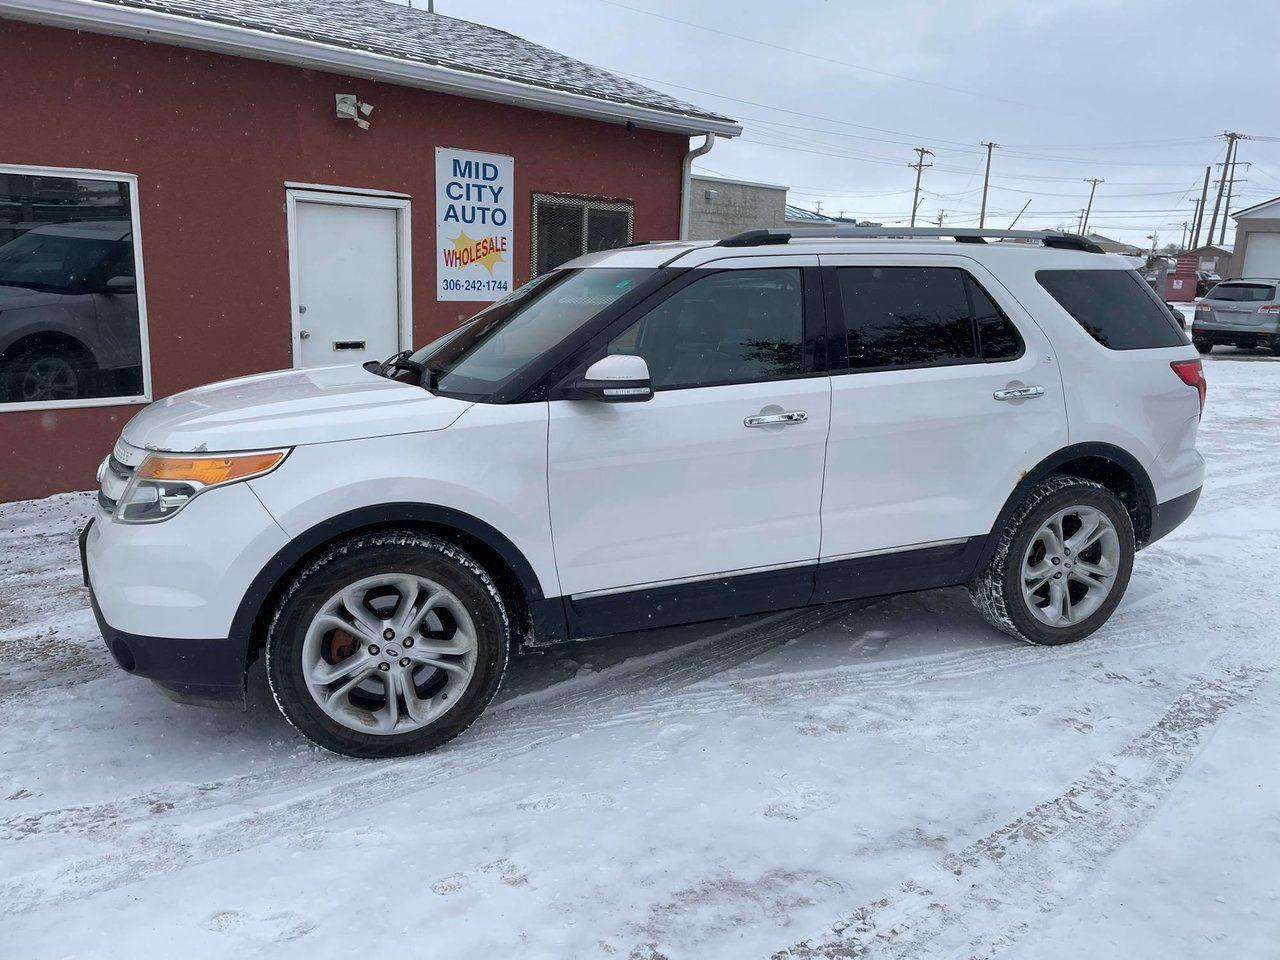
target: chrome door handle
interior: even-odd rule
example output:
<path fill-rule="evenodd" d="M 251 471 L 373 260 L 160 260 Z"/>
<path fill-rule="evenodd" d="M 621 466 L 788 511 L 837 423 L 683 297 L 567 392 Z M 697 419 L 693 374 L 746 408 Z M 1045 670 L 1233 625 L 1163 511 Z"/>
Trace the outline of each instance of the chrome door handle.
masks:
<path fill-rule="evenodd" d="M 745 418 L 743 422 L 745 427 L 760 427 L 774 425 L 786 425 L 807 422 L 807 412 L 801 411 L 792 411 L 783 413 L 751 416 Z"/>
<path fill-rule="evenodd" d="M 1034 398 L 1043 396 L 1046 390 L 1041 386 L 1025 386 L 1027 387 L 1000 389 L 994 392 L 994 399 L 1001 401 L 1017 400 Z"/>

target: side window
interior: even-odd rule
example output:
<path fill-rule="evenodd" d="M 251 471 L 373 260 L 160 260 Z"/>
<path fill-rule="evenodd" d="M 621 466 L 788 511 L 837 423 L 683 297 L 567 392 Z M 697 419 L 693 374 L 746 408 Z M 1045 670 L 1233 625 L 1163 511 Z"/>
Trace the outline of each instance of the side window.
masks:
<path fill-rule="evenodd" d="M 929 366 L 971 362 L 978 356 L 964 271 L 952 268 L 916 267 L 843 267 L 837 271 L 845 322 L 850 368 L 873 369 Z"/>
<path fill-rule="evenodd" d="M 1017 330 L 1009 319 L 1003 314 L 990 297 L 970 275 L 966 279 L 971 301 L 973 318 L 977 331 L 980 357 L 987 362 L 1016 359 L 1023 353 L 1023 342 Z"/>
<path fill-rule="evenodd" d="M 803 373 L 804 331 L 802 272 L 797 267 L 724 271 L 711 274 L 684 287 L 611 341 L 609 353 L 639 355 L 647 361 L 654 389 L 704 386 L 785 378 Z"/>
<path fill-rule="evenodd" d="M 1186 345 L 1188 340 L 1177 322 L 1152 294 L 1149 287 L 1132 271 L 1108 269 L 1085 269 L 1081 270 L 1040 270 L 1035 274 L 1039 283 L 1098 343 L 1112 350 L 1151 349 Z"/>

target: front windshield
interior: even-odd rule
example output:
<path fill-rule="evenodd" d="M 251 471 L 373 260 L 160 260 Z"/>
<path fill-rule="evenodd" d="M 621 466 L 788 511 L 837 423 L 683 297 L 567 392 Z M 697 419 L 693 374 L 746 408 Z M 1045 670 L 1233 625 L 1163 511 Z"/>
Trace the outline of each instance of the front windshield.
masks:
<path fill-rule="evenodd" d="M 442 392 L 481 396 L 492 394 L 542 354 L 557 345 L 589 319 L 638 286 L 654 272 L 648 269 L 587 268 L 555 271 L 539 276 L 469 320 L 463 326 L 420 349 L 410 358 L 430 370 L 433 388 Z"/>

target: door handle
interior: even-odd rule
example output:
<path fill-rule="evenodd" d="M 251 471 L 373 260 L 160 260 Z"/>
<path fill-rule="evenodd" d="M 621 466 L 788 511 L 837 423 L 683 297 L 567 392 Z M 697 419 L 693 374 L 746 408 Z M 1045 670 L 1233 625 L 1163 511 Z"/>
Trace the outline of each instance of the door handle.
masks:
<path fill-rule="evenodd" d="M 791 411 L 777 414 L 764 414 L 746 417 L 743 422 L 745 427 L 761 427 L 773 425 L 786 425 L 807 422 L 807 411 Z"/>
<path fill-rule="evenodd" d="M 304 329 L 299 331 L 299 338 L 304 340 L 309 339 L 311 335 L 309 331 Z"/>
<path fill-rule="evenodd" d="M 1043 387 L 1038 385 L 996 390 L 993 394 L 994 399 L 998 401 L 1007 401 L 1036 398 L 1044 395 L 1045 391 Z"/>

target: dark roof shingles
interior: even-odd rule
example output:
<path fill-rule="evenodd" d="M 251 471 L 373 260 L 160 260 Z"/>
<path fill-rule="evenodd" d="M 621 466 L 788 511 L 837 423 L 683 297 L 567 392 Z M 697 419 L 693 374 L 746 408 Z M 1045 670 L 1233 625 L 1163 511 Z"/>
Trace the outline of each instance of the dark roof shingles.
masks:
<path fill-rule="evenodd" d="M 728 118 L 678 100 L 617 75 L 494 28 L 380 0 L 104 0 L 117 5 L 155 11 L 283 35 L 510 80 L 517 83 L 565 91 L 587 96 L 691 117 L 733 122 Z"/>

